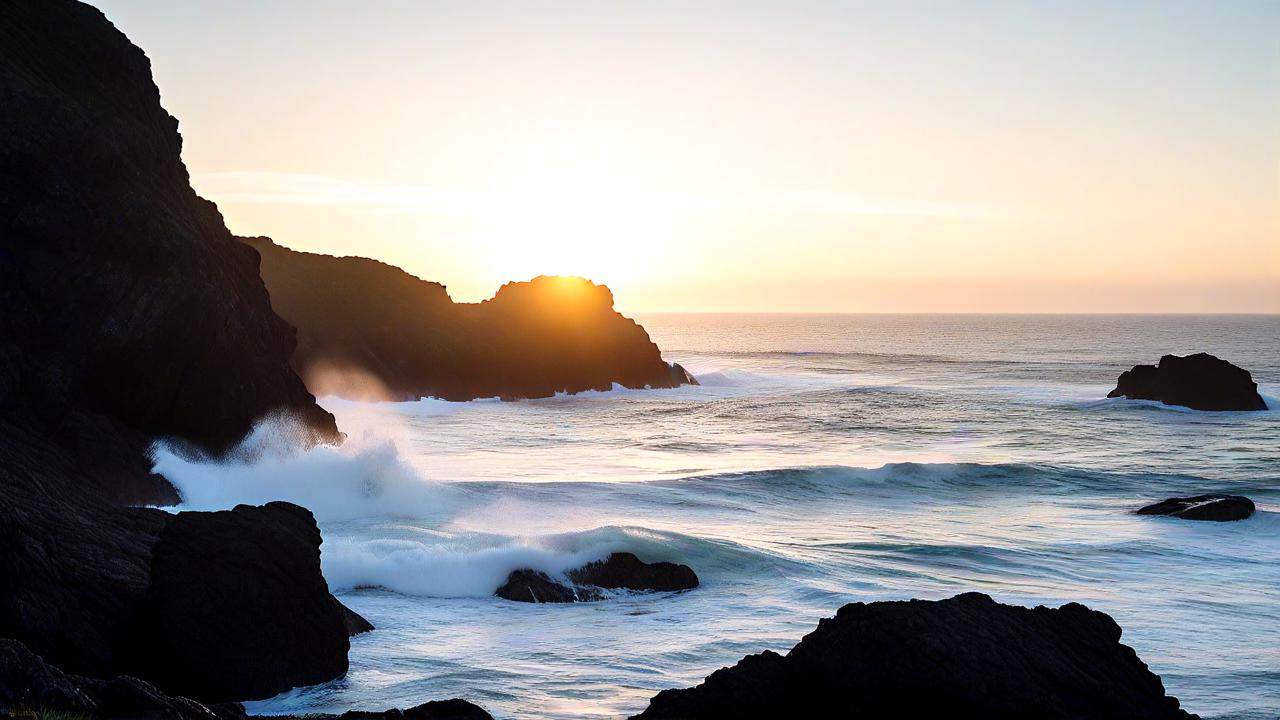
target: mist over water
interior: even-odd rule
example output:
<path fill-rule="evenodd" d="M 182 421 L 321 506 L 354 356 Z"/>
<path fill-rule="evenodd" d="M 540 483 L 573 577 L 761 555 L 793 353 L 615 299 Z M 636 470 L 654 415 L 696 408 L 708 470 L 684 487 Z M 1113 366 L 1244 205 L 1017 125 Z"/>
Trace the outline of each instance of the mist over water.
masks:
<path fill-rule="evenodd" d="M 361 403 L 325 398 L 350 440 L 345 446 L 299 452 L 276 440 L 288 426 L 266 421 L 230 462 L 209 463 L 158 446 L 155 467 L 181 491 L 186 509 L 210 509 L 283 498 L 312 508 L 323 529 L 322 566 L 332 590 L 379 629 L 354 639 L 346 678 L 251 705 L 254 712 L 311 712 L 404 707 L 431 699 L 464 696 L 501 717 L 614 717 L 637 713 L 659 689 L 689 685 L 747 653 L 785 649 L 848 601 L 943 597 L 973 589 L 1020 604 L 1081 602 L 1115 616 L 1131 645 L 1189 710 L 1210 718 L 1275 718 L 1280 711 L 1280 411 L 1280 318 L 1273 316 L 734 316 L 665 315 L 639 318 L 667 356 L 690 369 L 704 385 L 661 391 L 624 390 L 530 401 Z M 617 550 L 692 565 L 703 586 L 685 594 L 619 595 L 604 602 L 564 606 L 521 605 L 490 596 L 511 569 L 528 566 L 556 574 Z M 1256 413 L 1204 413 L 1104 397 L 1121 371 L 1169 353 L 1211 352 L 1250 370 L 1273 410 Z M 1131 510 L 1166 496 L 1223 491 L 1249 495 L 1259 504 L 1254 518 L 1238 523 L 1200 523 L 1132 515 Z"/>

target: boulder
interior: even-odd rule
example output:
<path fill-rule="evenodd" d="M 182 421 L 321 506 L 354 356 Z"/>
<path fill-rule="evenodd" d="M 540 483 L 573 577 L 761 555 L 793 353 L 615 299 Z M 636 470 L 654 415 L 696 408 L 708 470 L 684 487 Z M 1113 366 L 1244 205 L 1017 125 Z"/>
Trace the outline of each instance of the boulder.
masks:
<path fill-rule="evenodd" d="M 496 596 L 519 602 L 540 603 L 565 603 L 603 599 L 603 594 L 596 589 L 573 587 L 557 582 L 543 572 L 527 569 L 519 569 L 510 573 L 506 582 L 494 592 Z"/>
<path fill-rule="evenodd" d="M 677 591 L 696 588 L 700 582 L 691 568 L 685 565 L 667 562 L 645 563 L 632 553 L 620 552 L 611 554 L 607 559 L 589 563 L 580 568 L 568 572 L 567 577 L 575 584 L 610 589 L 626 589 L 636 591 Z"/>
<path fill-rule="evenodd" d="M 1246 411 L 1267 409 L 1249 372 L 1215 356 L 1203 353 L 1186 356 L 1164 355 L 1157 365 L 1138 365 L 1120 375 L 1115 389 L 1107 395 L 1111 398 L 1120 397 L 1149 400 L 1206 411 Z"/>
<path fill-rule="evenodd" d="M 549 397 L 557 393 L 611 389 L 615 383 L 631 388 L 666 388 L 696 382 L 684 369 L 666 363 L 642 326 L 616 312 L 611 290 L 578 277 L 542 277 L 504 284 L 491 299 L 478 303 L 454 303 L 443 285 L 416 277 L 395 266 L 362 257 L 339 257 L 294 251 L 263 237 L 240 238 L 261 255 L 261 270 L 275 311 L 299 329 L 299 342 L 292 362 L 314 393 L 360 399 L 399 399 L 429 396 L 450 400 L 498 397 L 510 400 Z"/>
<path fill-rule="evenodd" d="M 1237 495 L 1208 494 L 1191 497 L 1172 498 L 1141 508 L 1135 512 L 1141 515 L 1164 515 L 1190 520 L 1221 521 L 1231 521 L 1247 519 L 1254 513 L 1255 505 L 1249 498 Z"/>
<path fill-rule="evenodd" d="M 938 601 L 853 603 L 842 607 L 834 618 L 825 619 L 785 656 L 768 651 L 747 657 L 734 666 L 716 671 L 695 688 L 662 691 L 638 718 L 925 717 L 997 718 L 1123 718 L 1154 720 L 1196 717 L 1179 709 L 1178 699 L 1166 695 L 1161 681 L 1130 649 L 1120 643 L 1121 629 L 1109 616 L 1072 602 L 1059 608 L 1027 608 L 998 604 L 985 594 L 969 593 Z"/>
<path fill-rule="evenodd" d="M 241 505 L 230 511 L 179 513 L 162 531 L 152 553 L 151 578 L 141 623 L 144 636 L 146 676 L 166 691 L 208 702 L 267 698 L 290 688 L 327 681 L 347 672 L 348 615 L 330 594 L 320 569 L 320 533 L 309 510 L 289 503 L 273 502 L 260 507 Z"/>
<path fill-rule="evenodd" d="M 603 589 L 623 589 L 635 591 L 679 591 L 697 587 L 699 582 L 693 570 L 687 566 L 667 562 L 645 563 L 631 553 L 613 553 L 607 559 L 590 563 L 566 573 L 567 584 L 556 581 L 543 572 L 527 569 L 516 570 L 510 574 L 506 582 L 494 593 L 499 597 L 520 602 L 543 603 L 559 603 L 596 601 L 607 597 Z"/>

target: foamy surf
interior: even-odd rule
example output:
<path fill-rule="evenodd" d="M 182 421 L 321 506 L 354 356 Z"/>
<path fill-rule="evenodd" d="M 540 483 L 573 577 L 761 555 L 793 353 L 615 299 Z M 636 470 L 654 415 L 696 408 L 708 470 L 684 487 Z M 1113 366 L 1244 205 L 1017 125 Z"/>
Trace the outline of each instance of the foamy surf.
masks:
<path fill-rule="evenodd" d="M 309 509 L 321 523 L 371 517 L 397 517 L 429 520 L 449 515 L 459 499 L 459 492 L 427 479 L 402 457 L 395 439 L 371 429 L 349 436 L 341 446 L 320 445 L 302 448 L 297 441 L 298 434 L 287 418 L 270 418 L 263 421 L 223 459 L 214 459 L 162 441 L 152 446 L 153 471 L 171 482 L 182 500 L 175 510 L 222 510 L 241 504 L 261 504 L 273 501 L 289 501 Z"/>

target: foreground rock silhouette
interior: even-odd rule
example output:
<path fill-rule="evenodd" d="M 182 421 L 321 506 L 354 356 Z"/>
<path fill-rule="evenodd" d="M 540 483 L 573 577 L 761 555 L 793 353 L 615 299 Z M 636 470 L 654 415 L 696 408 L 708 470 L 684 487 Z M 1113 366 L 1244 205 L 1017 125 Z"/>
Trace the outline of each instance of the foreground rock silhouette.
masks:
<path fill-rule="evenodd" d="M 347 672 L 348 633 L 346 612 L 329 592 L 320 567 L 320 532 L 309 510 L 289 503 L 273 502 L 261 507 L 241 505 L 228 512 L 182 512 L 165 525 L 152 551 L 150 583 L 144 603 L 141 636 L 148 644 L 142 664 L 151 680 L 169 692 L 212 702 L 266 698 L 292 687 L 315 684 Z"/>
<path fill-rule="evenodd" d="M 157 718 L 169 720 L 244 720 L 248 717 L 240 703 L 205 705 L 180 696 L 166 695 L 147 682 L 128 676 L 121 676 L 106 680 L 97 680 L 67 673 L 46 663 L 22 644 L 14 640 L 0 639 L 0 712 L 21 715 L 28 712 L 92 717 L 98 720 Z M 492 720 L 491 716 L 477 706 L 462 699 L 429 702 L 403 711 L 396 709 L 378 712 L 349 711 L 340 716 L 316 714 L 304 716 L 312 720 L 341 717 L 352 720 Z"/>
<path fill-rule="evenodd" d="M 1164 355 L 1157 365 L 1138 365 L 1120 375 L 1115 389 L 1107 395 L 1111 398 L 1123 397 L 1131 399 L 1155 400 L 1167 404 L 1208 411 L 1266 410 L 1267 406 L 1259 394 L 1249 372 L 1205 352 L 1187 356 Z"/>
<path fill-rule="evenodd" d="M 289 250 L 263 237 L 241 239 L 261 254 L 261 270 L 275 311 L 298 328 L 299 342 L 292 362 L 313 392 L 362 399 L 384 395 L 387 400 L 430 396 L 450 400 L 498 397 L 509 399 L 550 397 L 556 393 L 611 389 L 614 383 L 631 388 L 668 388 L 697 382 L 679 365 L 668 365 L 642 326 L 614 311 L 612 291 L 578 277 L 545 277 L 503 285 L 492 299 L 476 304 L 454 303 L 442 285 L 417 278 L 396 267 L 367 258 L 330 256 Z"/>
<path fill-rule="evenodd" d="M 244 585 L 237 594 L 219 574 L 235 568 L 199 557 L 198 548 L 215 556 L 226 537 L 191 527 L 186 518 L 129 504 L 174 502 L 176 493 L 164 479 L 151 474 L 147 449 L 157 436 L 214 455 L 227 449 L 267 412 L 295 417 L 304 441 L 338 440 L 334 418 L 318 406 L 290 365 L 295 331 L 272 311 L 254 251 L 231 237 L 215 207 L 193 193 L 181 157 L 177 121 L 162 109 L 147 58 L 96 9 L 71 0 L 0 1 L 0 280 L 0 531 L 0 636 L 20 640 L 36 655 L 64 670 L 105 680 L 128 674 L 147 676 L 177 659 L 147 632 L 153 626 L 182 627 L 174 605 L 154 607 L 153 559 L 166 567 L 160 577 L 183 577 L 223 589 L 204 598 L 211 612 L 225 611 L 227 626 L 239 614 L 247 626 L 215 636 L 189 632 L 203 644 L 184 651 L 204 654 L 198 672 L 221 681 L 227 695 L 259 694 L 335 676 L 345 669 L 346 622 L 316 624 L 307 630 L 328 648 L 315 659 L 284 657 L 308 640 L 295 635 L 271 658 L 252 658 L 259 647 L 244 642 L 246 627 L 289 629 L 296 609 L 256 603 L 255 586 L 289 595 L 309 618 L 314 607 L 339 617 L 314 563 L 315 541 L 307 553 L 279 553 L 274 539 L 295 534 L 297 523 L 271 511 L 253 529 L 263 543 L 238 545 Z M 184 553 L 166 554 L 161 538 L 185 527 Z M 283 669 L 262 679 L 246 674 L 266 659 Z M 284 573 L 269 583 L 261 574 L 274 565 Z"/>
<path fill-rule="evenodd" d="M 1149 720 L 1196 717 L 1179 709 L 1179 700 L 1166 696 L 1161 682 L 1121 640 L 1121 629 L 1109 616 L 1074 603 L 1057 608 L 1025 608 L 999 604 L 984 594 L 968 593 L 940 601 L 853 603 L 842 607 L 834 618 L 825 619 L 784 656 L 770 651 L 746 657 L 735 666 L 718 670 L 697 687 L 659 692 L 639 718 L 922 717 L 1006 718 L 1123 718 Z"/>
<path fill-rule="evenodd" d="M 1197 496 L 1167 499 L 1144 507 L 1135 512 L 1141 515 L 1158 515 L 1175 517 L 1190 520 L 1219 521 L 1235 521 L 1249 518 L 1255 510 L 1254 502 L 1245 496 L 1216 494 L 1206 494 Z"/>
<path fill-rule="evenodd" d="M 619 590 L 667 592 L 697 588 L 699 581 L 693 570 L 685 565 L 667 562 L 645 563 L 632 553 L 614 553 L 604 560 L 595 561 L 565 573 L 568 584 L 558 582 L 545 573 L 529 569 L 514 570 L 502 586 L 495 591 L 495 595 L 512 601 L 537 603 L 558 603 L 594 601 L 606 598 L 604 590 Z"/>

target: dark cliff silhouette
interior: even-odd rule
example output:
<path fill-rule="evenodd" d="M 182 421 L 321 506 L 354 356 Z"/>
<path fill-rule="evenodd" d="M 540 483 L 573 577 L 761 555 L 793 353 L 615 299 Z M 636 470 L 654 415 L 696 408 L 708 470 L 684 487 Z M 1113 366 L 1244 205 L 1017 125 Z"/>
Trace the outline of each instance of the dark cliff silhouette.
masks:
<path fill-rule="evenodd" d="M 505 284 L 492 299 L 474 304 L 452 302 L 444 286 L 415 277 L 394 266 L 369 259 L 298 252 L 259 237 L 242 239 L 261 254 L 261 270 L 275 311 L 298 328 L 299 342 L 292 362 L 314 393 L 366 397 L 382 391 L 393 400 L 430 396 L 453 401 L 484 397 L 533 398 L 586 390 L 609 390 L 615 382 L 630 388 L 667 388 L 695 381 L 678 365 L 668 365 L 642 327 L 614 310 L 611 290 L 579 278 L 549 277 Z M 378 389 L 360 382 L 369 379 Z"/>
<path fill-rule="evenodd" d="M 220 693 L 271 693 L 345 672 L 348 623 L 320 577 L 316 526 L 305 510 L 260 513 L 253 522 L 260 541 L 227 558 L 224 539 L 162 511 L 125 504 L 171 502 L 177 497 L 166 481 L 150 473 L 146 450 L 156 437 L 170 437 L 208 453 L 224 451 L 266 413 L 287 412 L 310 429 L 310 440 L 338 439 L 334 418 L 318 406 L 290 365 L 295 331 L 274 313 L 258 271 L 258 255 L 231 236 L 214 206 L 195 195 L 181 159 L 176 120 L 162 109 L 146 57 L 96 9 L 71 0 L 0 0 L 0 304 L 0 582 L 0 637 L 14 638 L 67 671 L 103 678 L 171 666 L 175 653 L 144 630 L 158 627 L 191 633 L 203 646 L 186 650 L 210 659 L 201 670 L 222 682 Z M 228 633 L 215 636 L 190 627 L 190 608 L 157 601 L 152 551 L 181 528 L 184 550 L 203 545 L 203 553 L 166 552 L 164 577 L 185 577 L 193 590 L 218 586 L 225 564 L 249 568 L 234 587 L 275 588 L 289 603 L 255 604 L 253 594 L 204 597 L 247 628 L 269 628 L 274 675 L 248 678 L 255 665 L 224 659 L 260 651 Z M 296 616 L 327 618 L 299 631 Z M 275 550 L 294 537 L 291 553 Z"/>

